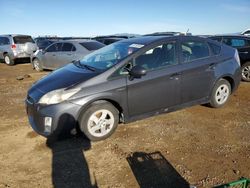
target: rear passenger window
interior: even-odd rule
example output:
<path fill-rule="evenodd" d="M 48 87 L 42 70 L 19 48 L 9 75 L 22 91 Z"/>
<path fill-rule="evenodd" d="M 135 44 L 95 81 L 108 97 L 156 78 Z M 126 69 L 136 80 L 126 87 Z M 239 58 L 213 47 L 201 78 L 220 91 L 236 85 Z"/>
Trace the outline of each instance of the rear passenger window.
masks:
<path fill-rule="evenodd" d="M 10 42 L 8 38 L 6 37 L 0 37 L 0 45 L 6 45 L 10 44 Z"/>
<path fill-rule="evenodd" d="M 62 51 L 71 52 L 71 51 L 75 51 L 77 49 L 70 43 L 64 43 L 62 47 Z"/>
<path fill-rule="evenodd" d="M 209 57 L 209 50 L 208 46 L 205 42 L 193 41 L 189 41 L 187 42 L 183 42 L 181 46 L 182 50 L 182 54 L 184 64 L 185 63 L 198 59 Z"/>
<path fill-rule="evenodd" d="M 213 54 L 216 55 L 220 54 L 221 48 L 221 47 L 215 44 L 211 43 L 209 43 L 210 48 Z"/>
<path fill-rule="evenodd" d="M 49 52 L 57 52 L 62 50 L 62 43 L 56 43 L 48 47 L 46 51 Z"/>
<path fill-rule="evenodd" d="M 154 48 L 150 49 L 135 59 L 135 65 L 138 65 L 143 67 L 147 70 L 152 70 L 157 69 L 168 66 L 173 65 L 174 65 L 177 63 L 176 58 L 176 46 L 175 42 L 168 42 L 170 43 L 165 43 Z"/>

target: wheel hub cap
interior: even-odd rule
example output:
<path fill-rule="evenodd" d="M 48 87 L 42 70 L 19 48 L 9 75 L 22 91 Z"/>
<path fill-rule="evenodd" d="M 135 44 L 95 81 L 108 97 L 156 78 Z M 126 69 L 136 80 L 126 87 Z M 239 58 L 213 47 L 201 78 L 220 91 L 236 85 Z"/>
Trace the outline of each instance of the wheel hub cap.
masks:
<path fill-rule="evenodd" d="M 91 134 L 96 137 L 101 137 L 107 135 L 112 129 L 114 125 L 114 117 L 112 113 L 108 110 L 104 109 L 103 110 L 99 110 L 93 113 L 90 117 L 87 124 L 88 129 Z"/>
<path fill-rule="evenodd" d="M 5 62 L 6 64 L 10 64 L 10 60 L 8 56 L 5 57 Z"/>
<path fill-rule="evenodd" d="M 250 80 L 250 66 L 248 66 L 244 67 L 244 69 L 242 71 L 242 77 L 245 79 Z"/>
<path fill-rule="evenodd" d="M 217 89 L 215 98 L 217 103 L 220 104 L 221 104 L 225 103 L 227 99 L 229 96 L 229 89 L 227 85 L 224 84 L 222 85 Z"/>

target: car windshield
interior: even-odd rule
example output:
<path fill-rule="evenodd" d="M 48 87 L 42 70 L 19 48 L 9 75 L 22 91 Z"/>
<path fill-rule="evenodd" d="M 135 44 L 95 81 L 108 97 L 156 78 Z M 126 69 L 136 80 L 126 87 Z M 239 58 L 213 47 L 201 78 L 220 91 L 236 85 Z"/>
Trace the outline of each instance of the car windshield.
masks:
<path fill-rule="evenodd" d="M 103 70 L 101 71 L 106 70 L 110 68 L 115 65 L 123 59 L 125 58 L 132 53 L 133 53 L 139 49 L 140 48 L 144 46 L 145 45 L 139 44 L 134 44 L 123 42 L 117 42 L 102 48 L 84 57 L 80 62 L 81 65 L 84 66 L 88 66 L 93 68 L 94 69 Z"/>

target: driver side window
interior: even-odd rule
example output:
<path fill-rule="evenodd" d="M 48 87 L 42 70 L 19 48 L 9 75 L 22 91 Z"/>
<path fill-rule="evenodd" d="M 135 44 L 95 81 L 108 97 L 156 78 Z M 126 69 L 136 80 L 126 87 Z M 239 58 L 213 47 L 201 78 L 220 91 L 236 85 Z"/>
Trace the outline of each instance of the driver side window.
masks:
<path fill-rule="evenodd" d="M 148 50 L 136 58 L 135 59 L 135 63 L 133 64 L 141 66 L 147 70 L 153 70 L 162 68 L 167 66 L 174 65 L 177 63 L 176 58 L 176 46 L 175 42 L 167 42 L 169 43 L 164 43 Z"/>

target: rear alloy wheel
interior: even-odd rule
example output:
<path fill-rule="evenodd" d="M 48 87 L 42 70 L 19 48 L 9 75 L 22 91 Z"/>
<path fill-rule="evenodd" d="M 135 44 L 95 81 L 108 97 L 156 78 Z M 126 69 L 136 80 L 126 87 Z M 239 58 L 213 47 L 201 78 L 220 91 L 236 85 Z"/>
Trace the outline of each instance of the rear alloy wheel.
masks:
<path fill-rule="evenodd" d="M 220 79 L 215 85 L 213 89 L 211 97 L 210 106 L 216 108 L 222 107 L 228 100 L 231 93 L 231 87 L 230 83 L 226 80 L 224 79 Z"/>
<path fill-rule="evenodd" d="M 7 55 L 4 55 L 4 61 L 7 65 L 11 66 L 14 65 L 14 60 L 11 59 L 9 55 L 5 54 Z"/>
<path fill-rule="evenodd" d="M 33 60 L 33 66 L 35 70 L 39 72 L 43 71 L 43 69 L 41 65 L 41 63 L 37 58 Z"/>
<path fill-rule="evenodd" d="M 118 111 L 111 103 L 104 101 L 98 101 L 97 103 L 93 103 L 84 113 L 82 116 L 80 123 L 80 127 L 82 132 L 92 141 L 97 141 L 105 139 L 112 135 L 116 128 L 117 128 L 119 121 L 119 115 Z"/>
<path fill-rule="evenodd" d="M 246 62 L 248 63 L 243 64 L 241 69 L 242 73 L 242 80 L 249 82 L 250 82 L 250 62 Z"/>

